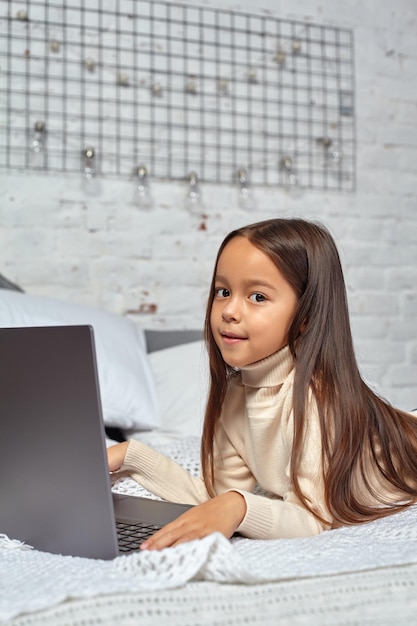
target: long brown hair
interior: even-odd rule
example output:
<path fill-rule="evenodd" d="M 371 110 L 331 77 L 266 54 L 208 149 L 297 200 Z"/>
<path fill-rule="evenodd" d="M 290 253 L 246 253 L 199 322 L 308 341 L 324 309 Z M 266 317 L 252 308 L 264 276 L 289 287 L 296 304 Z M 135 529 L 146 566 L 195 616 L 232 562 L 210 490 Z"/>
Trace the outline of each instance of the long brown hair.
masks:
<path fill-rule="evenodd" d="M 214 279 L 219 258 L 227 243 L 236 236 L 242 236 L 268 255 L 298 295 L 298 307 L 289 331 L 288 344 L 295 363 L 295 372 L 293 393 L 294 439 L 291 461 L 291 479 L 294 489 L 303 505 L 315 514 L 303 494 L 298 481 L 297 471 L 302 455 L 310 390 L 315 395 L 320 421 L 322 445 L 322 462 L 325 486 L 326 505 L 336 524 L 352 524 L 372 520 L 401 510 L 417 500 L 417 419 L 402 411 L 395 409 L 367 386 L 361 377 L 355 356 L 350 325 L 345 284 L 338 251 L 330 233 L 321 225 L 299 219 L 271 219 L 232 231 L 221 244 L 215 264 L 205 319 L 205 333 L 210 365 L 210 386 L 205 416 L 201 448 L 201 457 L 204 481 L 211 496 L 215 495 L 213 449 L 216 430 L 232 371 L 224 361 L 213 337 L 210 322 L 210 316 L 214 293 Z M 369 475 L 370 464 L 374 474 L 404 495 L 400 503 L 390 503 L 376 492 Z M 356 488 L 358 477 L 365 490 L 376 504 Z"/>

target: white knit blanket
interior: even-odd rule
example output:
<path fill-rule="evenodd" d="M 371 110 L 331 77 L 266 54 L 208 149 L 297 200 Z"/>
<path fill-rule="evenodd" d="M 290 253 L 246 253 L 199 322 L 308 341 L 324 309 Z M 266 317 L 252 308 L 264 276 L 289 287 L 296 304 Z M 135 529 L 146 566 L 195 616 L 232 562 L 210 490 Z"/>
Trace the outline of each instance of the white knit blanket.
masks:
<path fill-rule="evenodd" d="M 138 552 L 109 561 L 94 560 L 47 554 L 32 549 L 4 536 L 0 536 L 0 624 L 20 614 L 52 607 L 71 598 L 88 598 L 105 594 L 178 588 L 192 581 L 215 581 L 221 583 L 239 583 L 249 585 L 277 581 L 362 571 L 390 566 L 417 563 L 417 505 L 407 511 L 369 524 L 326 532 L 319 536 L 301 539 L 261 541 L 238 539 L 229 542 L 222 535 L 214 534 L 203 539 L 158 552 Z M 190 464 L 196 469 L 194 456 Z"/>

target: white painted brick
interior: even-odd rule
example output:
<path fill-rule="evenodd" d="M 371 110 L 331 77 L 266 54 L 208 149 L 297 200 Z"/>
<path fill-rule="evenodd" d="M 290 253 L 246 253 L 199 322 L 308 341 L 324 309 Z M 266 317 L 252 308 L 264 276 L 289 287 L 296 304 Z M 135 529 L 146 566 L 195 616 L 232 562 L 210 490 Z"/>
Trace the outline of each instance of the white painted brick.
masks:
<path fill-rule="evenodd" d="M 405 171 L 398 169 L 380 167 L 376 167 L 371 170 L 360 170 L 358 173 L 358 183 L 361 188 L 366 188 L 375 193 L 391 193 L 394 189 L 401 194 L 407 195 L 415 193 L 416 173 Z"/>
<path fill-rule="evenodd" d="M 97 299 L 96 305 L 98 305 L 105 310 L 114 313 L 118 314 L 126 309 L 125 300 L 125 293 L 118 291 L 118 292 L 109 290 L 104 288 L 100 293 Z"/>
<path fill-rule="evenodd" d="M 411 119 L 409 124 L 405 125 L 385 125 L 380 128 L 379 135 L 379 140 L 381 144 L 386 145 L 406 147 L 416 150 L 417 142 L 417 120 Z M 394 152 L 391 160 L 391 164 L 394 162 L 400 166 L 400 162 L 395 157 L 395 152 Z M 414 156 L 409 151 L 405 151 L 405 157 L 407 158 L 409 154 L 410 161 L 409 165 L 411 166 L 411 160 Z"/>
<path fill-rule="evenodd" d="M 375 240 L 370 240 L 367 246 L 365 243 L 359 244 L 352 243 L 349 239 L 343 246 L 346 267 L 377 267 L 382 268 L 387 267 L 398 266 L 402 264 L 403 260 L 397 255 L 392 255 L 392 247 L 385 243 L 378 244 Z"/>
<path fill-rule="evenodd" d="M 405 267 L 389 269 L 385 270 L 386 282 L 386 286 L 388 289 L 403 290 L 412 290 L 417 291 L 417 269 L 416 265 L 411 267 Z"/>
<path fill-rule="evenodd" d="M 179 316 L 170 314 L 169 316 L 165 316 L 156 314 L 130 314 L 126 316 L 143 328 L 149 328 L 166 330 L 167 329 L 194 329 L 199 330 L 203 328 L 204 318 L 196 313 L 189 312 L 189 314 Z"/>
<path fill-rule="evenodd" d="M 91 278 L 90 273 L 90 263 L 87 261 L 81 262 L 77 259 L 69 262 L 56 259 L 51 263 L 47 256 L 40 259 L 33 258 L 32 261 L 28 260 L 24 263 L 19 259 L 15 260 L 14 267 L 16 271 L 17 282 L 29 292 L 53 295 L 55 288 L 58 288 L 62 297 L 64 287 L 69 290 L 79 288 L 89 284 Z M 43 286 L 49 286 L 51 290 L 45 290 Z"/>
<path fill-rule="evenodd" d="M 212 259 L 213 266 L 219 245 L 219 236 L 212 236 L 210 232 L 202 231 L 194 231 L 177 235 L 175 238 L 170 235 L 160 235 L 153 240 L 153 258 L 158 259 L 168 259 L 183 258 L 193 260 L 205 258 Z"/>
<path fill-rule="evenodd" d="M 357 343 L 357 349 L 361 362 L 368 364 L 379 364 L 382 362 L 389 363 L 390 368 L 394 364 L 401 364 L 405 357 L 405 346 L 398 342 L 375 340 L 370 339 L 368 340 L 362 340 Z"/>
<path fill-rule="evenodd" d="M 9 251 L 14 250 L 16 246 L 22 250 L 22 254 L 13 260 L 21 260 L 24 255 L 32 261 L 36 263 L 37 259 L 41 259 L 44 264 L 46 259 L 50 259 L 55 257 L 57 252 L 56 237 L 56 233 L 53 229 L 25 228 L 18 228 L 8 229 L 8 247 Z"/>
<path fill-rule="evenodd" d="M 402 0 L 400 4 L 396 8 L 392 25 L 396 30 L 401 31 L 410 32 L 411 29 L 415 33 L 414 27 L 417 25 L 417 20 L 415 2 L 414 0 Z"/>
<path fill-rule="evenodd" d="M 401 220 L 396 226 L 396 232 L 398 240 L 404 242 L 410 242 L 417 243 L 417 213 L 414 220 Z M 416 212 L 417 210 L 417 201 L 416 203 Z"/>
<path fill-rule="evenodd" d="M 360 351 L 358 348 L 357 353 L 357 358 L 358 364 L 361 374 L 368 385 L 375 391 L 382 394 L 382 386 L 381 382 L 384 377 L 386 373 L 387 369 L 385 365 L 380 363 L 372 363 L 364 362 L 360 357 Z"/>
<path fill-rule="evenodd" d="M 386 396 L 392 404 L 402 410 L 407 411 L 411 411 L 417 408 L 417 395 L 415 385 L 410 387 L 404 387 L 396 389 L 392 387 L 388 389 L 388 392 Z"/>
<path fill-rule="evenodd" d="M 416 337 L 416 317 L 412 315 L 405 318 L 402 317 L 394 322 L 390 326 L 390 331 L 389 335 L 392 340 L 402 342 L 408 345 L 411 339 Z"/>
<path fill-rule="evenodd" d="M 401 199 L 398 195 L 391 192 L 387 194 L 375 193 L 370 193 L 370 189 L 365 191 L 361 189 L 356 193 L 343 196 L 332 197 L 328 198 L 326 206 L 330 214 L 328 218 L 336 231 L 337 232 L 341 231 L 339 235 L 343 236 L 344 232 L 344 224 L 349 220 L 356 220 L 359 228 L 362 220 L 377 219 L 392 219 L 394 212 L 394 207 L 396 207 Z M 324 215 L 322 215 L 324 221 L 326 221 Z"/>
<path fill-rule="evenodd" d="M 416 321 L 417 326 L 417 291 L 414 291 L 414 293 L 405 293 L 403 297 L 404 299 L 404 313 L 409 316 L 413 316 Z"/>
<path fill-rule="evenodd" d="M 391 384 L 395 387 L 401 387 L 414 386 L 416 390 L 416 402 L 417 400 L 417 366 L 403 365 L 393 365 L 390 369 L 390 378 Z"/>
<path fill-rule="evenodd" d="M 395 96 L 402 100 L 411 101 L 415 101 L 415 83 L 413 83 L 413 76 L 404 74 L 396 80 L 381 73 L 378 77 L 378 81 L 380 84 L 380 88 L 387 93 L 391 89 Z"/>
<path fill-rule="evenodd" d="M 406 144 L 405 142 L 401 143 L 398 137 L 395 144 L 390 144 L 385 141 L 385 138 L 381 138 L 379 143 L 375 145 L 363 147 L 359 153 L 357 162 L 359 169 L 370 167 L 377 167 L 390 168 L 395 161 L 396 167 L 405 169 L 410 172 L 417 172 L 417 140 L 414 145 Z M 411 143 L 412 139 L 410 136 L 409 140 Z M 417 128 L 415 133 L 417 137 Z"/>
<path fill-rule="evenodd" d="M 411 101 L 402 100 L 396 97 L 395 104 L 396 104 L 395 111 L 395 115 L 394 120 L 398 123 L 402 124 L 407 123 L 416 123 L 417 117 L 417 102 L 410 100 Z M 414 46 L 415 48 L 415 41 Z"/>
<path fill-rule="evenodd" d="M 397 249 L 393 250 L 393 254 L 398 256 L 401 260 L 401 264 L 406 267 L 409 266 L 417 265 L 417 248 L 416 244 L 412 242 L 410 243 L 406 242 L 402 244 L 401 240 L 398 244 Z"/>
<path fill-rule="evenodd" d="M 399 206 L 400 216 L 404 218 L 410 218 L 410 220 L 414 220 L 414 224 L 412 226 L 414 233 L 417 229 L 417 199 L 416 194 L 410 194 L 410 196 L 403 198 Z"/>
<path fill-rule="evenodd" d="M 109 229 L 113 225 L 114 217 L 110 216 L 107 208 L 100 205 L 87 199 L 83 207 L 83 219 L 86 229 L 91 232 L 105 230 Z"/>
<path fill-rule="evenodd" d="M 367 290 L 371 291 L 380 290 L 384 287 L 385 282 L 383 273 L 379 267 L 378 268 L 364 267 L 362 265 L 359 267 L 350 267 L 345 273 L 345 279 L 348 290 L 356 289 L 362 291 Z"/>
<path fill-rule="evenodd" d="M 358 341 L 365 339 L 375 339 L 391 337 L 391 325 L 387 317 L 380 317 L 376 318 L 372 316 L 359 315 L 351 315 L 351 322 L 352 332 Z"/>
<path fill-rule="evenodd" d="M 400 309 L 400 303 L 398 298 L 393 298 L 391 294 L 380 292 L 355 292 L 348 294 L 350 311 L 351 311 L 352 315 L 363 315 L 394 316 L 398 314 Z"/>
<path fill-rule="evenodd" d="M 399 100 L 387 99 L 387 94 L 382 89 L 379 82 L 370 82 L 368 77 L 364 72 L 363 77 L 364 83 L 356 85 L 359 100 L 358 101 L 359 110 L 358 139 L 361 145 L 371 144 L 375 144 L 379 135 L 379 128 L 376 128 L 374 122 L 375 116 L 384 123 L 391 123 L 395 118 L 399 105 Z"/>
<path fill-rule="evenodd" d="M 385 235 L 389 230 L 391 222 L 387 220 L 372 218 L 366 216 L 359 220 L 348 216 L 343 219 L 343 235 L 345 240 L 351 240 L 355 243 L 360 242 L 364 242 L 369 243 L 369 241 L 378 242 L 382 239 L 385 240 Z"/>

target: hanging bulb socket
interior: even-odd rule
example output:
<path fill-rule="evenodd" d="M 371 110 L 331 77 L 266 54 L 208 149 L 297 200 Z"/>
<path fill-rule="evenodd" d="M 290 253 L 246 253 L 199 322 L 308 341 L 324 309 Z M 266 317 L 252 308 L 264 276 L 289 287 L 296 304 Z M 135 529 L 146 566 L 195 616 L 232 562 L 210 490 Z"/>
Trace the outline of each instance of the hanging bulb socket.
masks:
<path fill-rule="evenodd" d="M 239 207 L 246 210 L 250 210 L 255 208 L 254 200 L 250 186 L 249 176 L 247 169 L 243 167 L 240 167 L 236 170 L 235 175 L 237 180 L 238 188 L 238 203 Z"/>
<path fill-rule="evenodd" d="M 83 150 L 84 164 L 84 176 L 86 180 L 90 180 L 95 177 L 96 173 L 96 165 L 95 160 L 96 162 L 95 149 L 92 147 L 88 147 Z"/>
<path fill-rule="evenodd" d="M 188 187 L 186 195 L 186 208 L 192 213 L 200 213 L 202 209 L 201 202 L 201 198 L 199 180 L 198 174 L 194 171 L 190 171 L 186 178 L 188 182 Z"/>
<path fill-rule="evenodd" d="M 284 183 L 286 187 L 295 187 L 298 185 L 298 181 L 295 170 L 293 158 L 288 155 L 284 155 L 279 162 L 279 166 L 280 170 L 284 171 L 286 175 L 285 179 L 285 183 Z"/>
<path fill-rule="evenodd" d="M 46 136 L 46 127 L 45 122 L 39 120 L 34 123 L 33 135 L 31 143 L 31 148 L 32 152 L 36 154 L 40 153 L 44 150 L 45 146 Z"/>
<path fill-rule="evenodd" d="M 140 208 L 145 209 L 150 208 L 152 204 L 152 200 L 150 192 L 149 178 L 148 169 L 144 164 L 140 164 L 136 170 L 136 203 Z"/>

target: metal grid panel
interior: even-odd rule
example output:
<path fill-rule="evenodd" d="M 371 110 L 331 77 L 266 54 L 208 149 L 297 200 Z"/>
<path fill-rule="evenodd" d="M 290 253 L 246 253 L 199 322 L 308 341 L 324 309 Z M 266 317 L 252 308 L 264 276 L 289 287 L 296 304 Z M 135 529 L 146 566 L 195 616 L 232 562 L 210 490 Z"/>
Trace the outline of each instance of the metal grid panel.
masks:
<path fill-rule="evenodd" d="M 155 179 L 181 179 L 194 169 L 202 182 L 232 183 L 238 167 L 246 168 L 253 185 L 278 186 L 295 184 L 307 188 L 352 190 L 355 182 L 355 139 L 353 33 L 349 30 L 238 12 L 149 0 L 72 0 L 62 3 L 41 0 L 3 0 L 0 9 L 0 167 L 79 173 L 84 167 L 82 155 L 86 147 L 94 147 L 97 173 L 106 176 L 129 177 L 141 162 Z M 33 151 L 36 122 L 45 124 L 37 139 L 44 144 L 37 153 Z"/>

